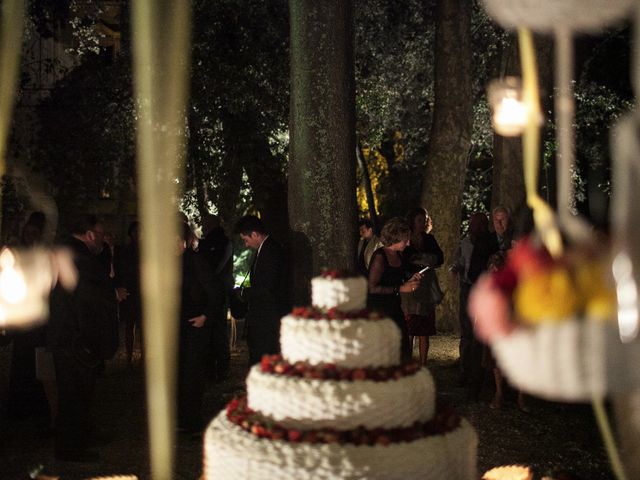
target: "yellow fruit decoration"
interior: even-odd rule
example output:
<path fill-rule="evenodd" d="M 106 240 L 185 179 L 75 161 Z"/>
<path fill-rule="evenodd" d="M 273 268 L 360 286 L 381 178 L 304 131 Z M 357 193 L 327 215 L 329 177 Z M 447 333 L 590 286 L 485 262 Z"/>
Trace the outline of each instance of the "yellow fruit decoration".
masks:
<path fill-rule="evenodd" d="M 616 295 L 612 285 L 605 275 L 605 271 L 601 262 L 591 261 L 586 261 L 579 264 L 575 270 L 575 279 L 578 292 L 582 299 L 585 314 L 588 318 L 602 320 L 612 319 L 616 311 Z"/>
<path fill-rule="evenodd" d="M 522 323 L 529 325 L 536 325 L 542 323 L 557 322 L 565 320 L 578 312 L 580 305 L 580 298 L 569 272 L 564 268 L 557 266 L 545 271 L 540 271 L 521 280 L 514 293 L 515 310 L 518 318 Z"/>

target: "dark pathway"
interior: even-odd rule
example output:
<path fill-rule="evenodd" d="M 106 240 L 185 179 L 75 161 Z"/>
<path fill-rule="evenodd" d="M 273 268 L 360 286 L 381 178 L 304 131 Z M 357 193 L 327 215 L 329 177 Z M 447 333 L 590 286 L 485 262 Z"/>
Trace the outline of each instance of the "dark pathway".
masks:
<path fill-rule="evenodd" d="M 457 385 L 456 355 L 458 339 L 448 336 L 432 337 L 432 347 L 430 353 L 430 367 L 438 385 L 438 394 L 456 407 L 477 429 L 480 437 L 479 468 L 480 473 L 494 466 L 515 463 L 533 465 L 538 479 L 549 471 L 561 468 L 571 470 L 583 479 L 600 480 L 612 478 L 589 405 L 566 405 L 530 399 L 532 412 L 528 414 L 518 411 L 512 401 L 499 411 L 488 409 L 491 392 L 487 387 L 478 403 L 467 403 L 464 389 Z M 32 422 L 7 419 L 0 426 L 0 480 L 27 480 L 30 469 L 42 463 L 45 473 L 66 480 L 80 480 L 100 475 L 135 474 L 142 480 L 149 480 L 149 468 L 143 374 L 141 368 L 127 369 L 122 357 L 118 357 L 108 364 L 104 377 L 99 380 L 95 413 L 96 424 L 114 440 L 100 449 L 102 461 L 93 465 L 55 461 L 52 452 L 52 439 L 44 437 Z M 232 376 L 223 383 L 210 383 L 205 400 L 205 415 L 211 419 L 233 395 L 243 390 L 246 373 L 246 354 L 243 344 L 232 356 Z M 201 476 L 202 443 L 200 438 L 184 435 L 176 435 L 176 480 L 196 480 Z"/>
<path fill-rule="evenodd" d="M 101 463 L 89 464 L 56 461 L 53 454 L 53 439 L 48 437 L 34 421 L 19 421 L 5 418 L 0 425 L 0 480 L 24 480 L 29 478 L 29 472 L 39 465 L 44 465 L 43 473 L 65 480 L 80 480 L 96 476 L 123 474 L 135 474 L 142 480 L 150 478 L 143 371 L 139 363 L 132 369 L 128 368 L 120 351 L 115 360 L 108 362 L 104 376 L 98 380 L 94 416 L 94 422 L 105 435 L 113 438 L 108 444 L 100 448 Z M 204 413 L 207 418 L 212 418 L 234 394 L 243 389 L 246 372 L 246 350 L 241 346 L 232 355 L 232 376 L 223 383 L 210 382 L 205 399 Z M 176 479 L 194 480 L 200 477 L 202 457 L 202 441 L 192 435 L 178 434 L 176 438 Z"/>

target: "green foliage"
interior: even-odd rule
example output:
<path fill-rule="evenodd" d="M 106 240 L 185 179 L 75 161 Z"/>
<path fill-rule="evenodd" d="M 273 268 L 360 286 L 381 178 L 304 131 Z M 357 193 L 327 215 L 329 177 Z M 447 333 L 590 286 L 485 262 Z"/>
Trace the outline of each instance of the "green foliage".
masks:
<path fill-rule="evenodd" d="M 407 1 L 359 0 L 355 2 L 356 60 L 356 109 L 358 137 L 367 145 L 378 145 L 393 138 L 395 130 L 401 130 L 404 136 L 405 160 L 409 163 L 423 163 L 423 155 L 430 126 L 433 103 L 433 54 L 434 32 L 433 26 L 434 2 L 415 0 Z"/>
<path fill-rule="evenodd" d="M 408 208 L 416 203 L 420 195 L 421 179 L 424 165 L 433 105 L 433 80 L 434 2 L 414 0 L 409 1 L 357 0 L 354 7 L 356 40 L 356 102 L 357 136 L 360 142 L 373 152 L 372 159 L 384 158 L 386 164 L 370 161 L 371 174 L 376 184 L 375 193 L 380 214 L 384 217 L 404 214 Z"/>
<path fill-rule="evenodd" d="M 484 96 L 488 81 L 505 74 L 505 67 L 504 63 L 505 53 L 513 40 L 511 35 L 497 26 L 495 22 L 488 16 L 477 0 L 473 2 L 471 33 L 472 35 L 474 74 L 474 91 L 479 99 Z"/>
<path fill-rule="evenodd" d="M 590 194 L 595 194 L 594 187 L 605 196 L 609 196 L 611 191 L 610 176 L 611 155 L 609 130 L 621 115 L 631 110 L 633 106 L 632 101 L 624 98 L 618 93 L 606 86 L 587 80 L 582 83 L 574 83 L 576 144 L 575 151 L 576 164 L 572 176 L 574 184 L 575 198 L 579 206 L 584 210 Z M 552 137 L 544 142 L 543 156 L 544 160 L 543 168 L 547 171 L 554 168 L 557 149 L 556 139 Z M 548 113 L 547 126 L 549 131 L 555 134 L 556 126 L 551 112 Z M 590 182 L 590 178 L 597 178 L 597 182 Z"/>
<path fill-rule="evenodd" d="M 605 198 L 611 194 L 611 154 L 609 130 L 621 115 L 631 110 L 633 106 L 632 101 L 623 98 L 609 87 L 591 82 L 586 82 L 576 87 L 576 168 L 573 174 L 576 196 L 579 208 L 583 211 L 587 211 L 589 196 Z M 594 214 L 598 212 L 588 212 Z"/>
<path fill-rule="evenodd" d="M 251 263 L 253 259 L 254 251 L 243 247 L 239 248 L 240 246 L 237 242 L 234 246 L 234 252 L 240 252 L 235 254 L 233 260 L 234 284 L 239 287 L 244 282 L 244 286 L 246 287 L 250 286 L 250 280 L 247 275 L 251 267 Z"/>
<path fill-rule="evenodd" d="M 191 93 L 187 127 L 189 146 L 186 160 L 183 209 L 196 219 L 202 210 L 217 211 L 230 203 L 238 214 L 248 210 L 252 201 L 248 178 L 243 169 L 267 160 L 277 167 L 269 171 L 275 178 L 264 178 L 265 183 L 284 184 L 286 171 L 288 138 L 288 22 L 286 1 L 231 0 L 214 2 L 194 1 L 192 45 Z M 56 85 L 39 109 L 41 129 L 38 152 L 33 158 L 32 167 L 46 176 L 55 188 L 55 195 L 62 209 L 72 209 L 96 198 L 100 192 L 116 194 L 118 190 L 130 188 L 135 177 L 135 110 L 132 95 L 131 57 L 126 49 L 114 63 L 91 53 L 95 48 L 90 29 L 100 12 L 100 1 L 89 2 L 92 9 L 82 18 L 65 2 L 49 0 L 32 11 L 41 31 L 54 24 L 56 15 L 66 22 L 75 19 L 74 28 L 77 48 L 82 48 L 81 63 Z M 239 183 L 235 193 L 229 194 L 232 167 L 238 172 Z M 266 155 L 255 153 L 261 145 L 266 145 Z"/>
<path fill-rule="evenodd" d="M 205 186 L 209 200 L 215 205 L 224 202 L 232 162 L 240 162 L 246 172 L 247 164 L 268 161 L 278 166 L 271 171 L 280 178 L 270 179 L 275 183 L 283 183 L 286 175 L 288 137 L 285 133 L 288 129 L 288 21 L 287 2 L 283 0 L 265 2 L 254 0 L 212 2 L 200 0 L 194 3 L 194 12 L 192 62 L 191 109 L 189 116 L 190 145 L 189 152 L 189 184 Z M 249 179 L 245 177 L 241 193 L 245 200 Z M 246 202 L 237 207 L 238 214 L 247 210 Z M 265 151 L 258 151 L 265 145 Z"/>
<path fill-rule="evenodd" d="M 99 198 L 116 195 L 120 189 L 131 188 L 135 172 L 135 127 L 131 83 L 130 57 L 125 54 L 112 63 L 106 61 L 100 56 L 86 56 L 84 62 L 73 70 L 60 81 L 39 107 L 41 127 L 38 138 L 38 154 L 31 159 L 31 168 L 48 178 L 54 189 L 54 194 L 61 210 L 76 209 Z"/>
<path fill-rule="evenodd" d="M 490 167 L 486 168 L 475 166 L 468 167 L 462 202 L 462 213 L 461 236 L 465 235 L 468 228 L 468 219 L 471 214 L 475 212 L 489 212 L 490 202 L 492 175 L 492 171 Z"/>
<path fill-rule="evenodd" d="M 256 207 L 259 199 L 274 194 L 267 189 L 285 190 L 288 158 L 289 60 L 288 4 L 286 0 L 222 0 L 218 1 L 194 0 L 190 107 L 186 114 L 188 141 L 183 207 L 194 219 L 205 209 L 230 219 Z M 432 119 L 435 27 L 435 0 L 358 0 L 354 2 L 357 135 L 360 143 L 368 148 L 377 186 L 375 191 L 381 216 L 401 215 L 419 200 Z M 33 126 L 40 138 L 37 154 L 30 155 L 32 166 L 50 180 L 61 209 L 78 207 L 103 192 L 116 192 L 130 187 L 135 177 L 135 111 L 132 98 L 130 56 L 126 50 L 113 62 L 105 62 L 102 56 L 92 54 L 91 22 L 95 22 L 103 2 L 91 0 L 89 15 L 74 23 L 75 35 L 83 49 L 81 64 L 60 81 L 39 109 L 40 127 Z M 576 87 L 577 169 L 575 173 L 578 200 L 587 201 L 587 181 L 593 173 L 609 169 L 608 127 L 630 104 L 620 77 L 607 78 L 606 59 L 614 53 L 619 64 L 628 53 L 619 47 L 629 38 L 623 29 L 591 42 L 586 65 Z M 472 22 L 475 103 L 473 133 L 463 205 L 463 219 L 472 211 L 486 209 L 489 203 L 493 137 L 484 90 L 488 80 L 503 74 L 511 37 L 493 23 L 474 0 Z M 51 36 L 58 21 L 64 23 L 80 17 L 71 0 L 30 1 L 31 31 Z M 546 140 L 544 151 L 546 165 L 554 165 L 555 140 Z M 597 180 L 605 191 L 610 188 L 607 175 Z M 31 82 L 26 64 L 23 71 L 23 87 Z M 60 68 L 53 62 L 41 64 L 48 70 Z"/>
<path fill-rule="evenodd" d="M 402 214 L 420 199 L 422 177 L 427 160 L 426 153 L 429 139 L 434 101 L 433 94 L 435 25 L 434 21 L 435 1 L 408 1 L 358 0 L 356 4 L 356 84 L 357 134 L 361 142 L 386 158 L 388 172 L 381 180 L 377 193 L 381 215 L 386 216 Z M 484 90 L 488 79 L 496 74 L 501 57 L 509 36 L 494 25 L 475 1 L 473 2 L 472 39 L 474 46 L 474 89 L 478 99 L 474 109 L 474 127 L 470 162 L 486 166 L 491 160 L 492 133 Z M 482 196 L 472 201 L 483 205 L 488 202 L 488 193 L 482 189 Z M 469 200 L 477 193 L 469 190 L 467 194 Z"/>
<path fill-rule="evenodd" d="M 100 41 L 104 36 L 99 33 L 95 28 L 98 23 L 103 12 L 102 6 L 100 1 L 74 0 L 70 0 L 69 5 L 69 23 L 74 41 L 74 45 L 69 48 L 69 52 L 74 53 L 80 57 L 87 54 L 98 54 L 101 52 Z"/>

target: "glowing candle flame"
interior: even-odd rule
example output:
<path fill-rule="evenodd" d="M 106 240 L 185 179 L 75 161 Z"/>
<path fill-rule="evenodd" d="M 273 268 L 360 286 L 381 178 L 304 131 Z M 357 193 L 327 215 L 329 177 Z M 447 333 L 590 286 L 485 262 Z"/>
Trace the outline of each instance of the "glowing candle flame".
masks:
<path fill-rule="evenodd" d="M 519 136 L 523 133 L 527 124 L 530 107 L 523 101 L 523 93 L 520 79 L 513 77 L 506 77 L 506 78 L 492 81 L 488 88 L 488 99 L 492 112 L 492 124 L 495 132 L 503 136 Z"/>
<path fill-rule="evenodd" d="M 15 262 L 15 257 L 9 249 L 4 249 L 0 255 L 0 297 L 9 304 L 16 304 L 21 302 L 27 297 L 27 287 L 24 276 L 21 271 L 14 268 Z"/>
<path fill-rule="evenodd" d="M 493 116 L 493 121 L 496 132 L 504 136 L 516 136 L 522 134 L 527 122 L 527 108 L 525 104 L 516 98 L 504 97 L 495 108 Z"/>

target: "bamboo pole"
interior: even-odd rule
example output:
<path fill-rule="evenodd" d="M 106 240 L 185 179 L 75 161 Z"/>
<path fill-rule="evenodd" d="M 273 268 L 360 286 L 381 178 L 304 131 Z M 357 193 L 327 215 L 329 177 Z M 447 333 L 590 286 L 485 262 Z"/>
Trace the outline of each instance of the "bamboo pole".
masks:
<path fill-rule="evenodd" d="M 24 0 L 2 0 L 0 19 L 0 138 L 0 181 L 6 172 L 6 156 L 12 113 L 16 96 L 16 88 L 18 83 L 22 45 L 22 36 L 24 24 Z M 2 224 L 2 203 L 0 195 L 0 229 Z"/>
<path fill-rule="evenodd" d="M 188 0 L 137 0 L 132 3 L 133 26 L 134 84 L 137 106 L 137 163 L 141 233 L 141 285 L 143 301 L 148 423 L 152 478 L 156 480 L 173 480 L 174 455 L 173 444 L 175 432 L 175 391 L 176 377 L 179 297 L 180 293 L 179 258 L 176 253 L 176 239 L 179 233 L 177 200 L 183 175 L 179 164 L 184 155 L 185 111 L 190 50 L 189 40 L 191 7 Z"/>

